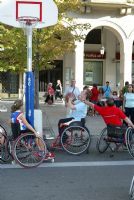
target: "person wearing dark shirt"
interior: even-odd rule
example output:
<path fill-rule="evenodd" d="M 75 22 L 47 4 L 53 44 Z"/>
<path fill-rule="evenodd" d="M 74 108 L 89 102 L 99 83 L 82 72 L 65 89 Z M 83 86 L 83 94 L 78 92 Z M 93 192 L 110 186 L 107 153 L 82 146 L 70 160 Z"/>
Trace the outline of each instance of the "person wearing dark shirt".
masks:
<path fill-rule="evenodd" d="M 62 92 L 62 85 L 60 80 L 57 80 L 57 84 L 55 90 L 56 88 L 55 95 L 55 99 L 56 101 L 58 97 L 59 98 L 62 100 L 63 97 Z"/>

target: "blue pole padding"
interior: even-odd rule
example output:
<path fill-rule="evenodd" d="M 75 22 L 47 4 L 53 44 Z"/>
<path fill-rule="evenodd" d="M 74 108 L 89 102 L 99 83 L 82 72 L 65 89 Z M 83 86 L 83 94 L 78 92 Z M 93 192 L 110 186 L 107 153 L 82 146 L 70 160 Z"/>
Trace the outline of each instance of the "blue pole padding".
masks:
<path fill-rule="evenodd" d="M 26 88 L 25 98 L 26 102 L 25 100 L 26 104 L 25 104 L 26 106 L 26 118 L 29 123 L 34 127 L 34 76 L 33 72 L 26 72 L 26 82 L 25 80 Z"/>

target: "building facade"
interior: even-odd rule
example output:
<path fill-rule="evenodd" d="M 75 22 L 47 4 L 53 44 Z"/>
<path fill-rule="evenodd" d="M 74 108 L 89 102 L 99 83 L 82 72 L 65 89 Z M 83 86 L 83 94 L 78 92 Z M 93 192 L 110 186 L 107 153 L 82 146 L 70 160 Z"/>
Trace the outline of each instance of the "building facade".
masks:
<path fill-rule="evenodd" d="M 68 84 L 71 77 L 75 78 L 77 82 L 77 86 L 82 89 L 83 85 L 91 85 L 94 83 L 101 85 L 105 84 L 106 81 L 110 81 L 110 84 L 112 88 L 117 90 L 123 86 L 125 81 L 129 81 L 131 83 L 134 79 L 134 73 L 133 54 L 134 50 L 133 46 L 134 40 L 134 28 L 133 24 L 134 16 L 134 1 L 126 0 L 83 0 L 83 6 L 81 9 L 81 14 L 72 14 L 73 18 L 74 18 L 80 23 L 90 23 L 91 29 L 86 31 L 85 29 L 86 39 L 80 42 L 76 42 L 76 47 L 75 52 L 73 52 L 64 56 L 63 63 L 64 75 L 63 73 L 64 87 Z M 104 55 L 99 52 L 104 46 Z M 90 38 L 94 38 L 94 42 L 90 39 Z M 95 35 L 98 38 L 95 41 Z M 90 41 L 88 43 L 88 36 Z"/>
<path fill-rule="evenodd" d="M 82 6 L 79 13 L 71 13 L 70 15 L 74 18 L 77 23 L 87 23 L 91 25 L 91 29 L 83 31 L 85 35 L 85 40 L 76 43 L 76 47 L 74 51 L 69 53 L 66 53 L 62 59 L 56 64 L 54 69 L 50 71 L 46 72 L 41 72 L 39 80 L 40 91 L 44 92 L 46 88 L 46 84 L 49 82 L 53 82 L 55 84 L 57 79 L 60 79 L 63 83 L 63 88 L 70 84 L 71 78 L 75 78 L 78 86 L 81 90 L 84 85 L 91 85 L 96 82 L 99 86 L 104 85 L 106 81 L 109 81 L 112 89 L 119 91 L 122 86 L 123 86 L 125 81 L 134 82 L 134 27 L 133 23 L 134 17 L 134 0 L 82 0 L 83 5 Z M 0 75 L 0 90 L 3 98 L 5 92 L 9 96 L 15 96 L 17 91 L 16 87 L 19 85 L 18 93 L 19 92 L 19 96 L 21 96 L 23 84 L 23 80 L 22 75 L 16 79 L 15 90 L 9 95 L 7 89 L 11 88 L 11 82 L 9 88 Z"/>

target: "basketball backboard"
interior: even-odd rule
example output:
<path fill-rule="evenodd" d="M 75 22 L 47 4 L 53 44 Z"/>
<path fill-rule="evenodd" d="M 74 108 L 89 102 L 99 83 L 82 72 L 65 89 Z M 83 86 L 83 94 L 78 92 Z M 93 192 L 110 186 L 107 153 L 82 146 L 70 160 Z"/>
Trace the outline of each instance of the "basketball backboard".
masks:
<path fill-rule="evenodd" d="M 1 0 L 0 5 L 0 22 L 1 22 L 5 24 L 10 25 L 14 27 L 22 28 L 21 25 L 18 20 L 21 17 L 35 17 L 39 19 L 39 21 L 36 25 L 35 28 L 41 28 L 50 26 L 56 24 L 58 19 L 58 10 L 56 4 L 52 1 L 54 0 Z"/>

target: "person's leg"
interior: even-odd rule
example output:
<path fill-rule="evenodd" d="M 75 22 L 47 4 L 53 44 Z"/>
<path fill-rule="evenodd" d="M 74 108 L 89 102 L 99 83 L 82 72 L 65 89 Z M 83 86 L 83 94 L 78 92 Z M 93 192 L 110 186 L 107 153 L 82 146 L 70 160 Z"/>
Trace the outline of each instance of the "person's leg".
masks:
<path fill-rule="evenodd" d="M 65 119 L 60 119 L 58 123 L 58 127 L 59 135 L 61 136 L 62 133 L 66 127 L 64 126 L 60 126 L 63 124 L 72 120 L 74 118 L 63 118 Z"/>
<path fill-rule="evenodd" d="M 125 113 L 128 118 L 130 115 L 130 108 L 125 107 Z"/>
<path fill-rule="evenodd" d="M 134 108 L 130 108 L 130 117 L 133 124 L 134 124 Z"/>
<path fill-rule="evenodd" d="M 58 94 L 57 96 L 57 92 L 56 90 L 55 96 L 55 100 L 57 100 Z"/>

